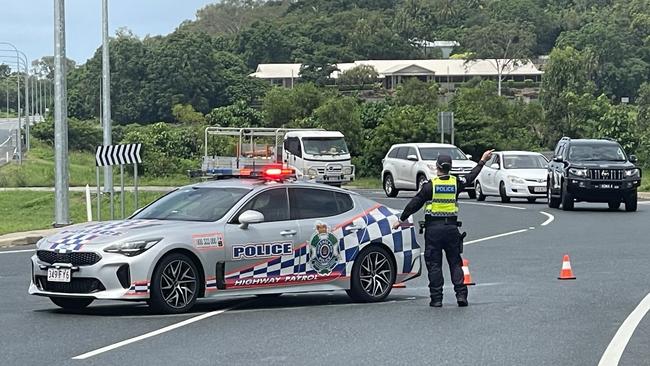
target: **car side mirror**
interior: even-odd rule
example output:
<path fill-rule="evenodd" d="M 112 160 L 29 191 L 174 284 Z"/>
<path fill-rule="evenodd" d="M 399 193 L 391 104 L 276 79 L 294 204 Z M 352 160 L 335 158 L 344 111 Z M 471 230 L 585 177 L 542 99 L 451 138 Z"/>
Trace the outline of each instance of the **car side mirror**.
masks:
<path fill-rule="evenodd" d="M 560 162 L 560 163 L 564 161 L 562 156 L 555 156 L 554 158 L 553 156 L 553 161 L 556 162 Z"/>
<path fill-rule="evenodd" d="M 247 210 L 240 215 L 238 219 L 240 223 L 240 228 L 246 230 L 250 224 L 260 223 L 264 222 L 264 215 L 257 211 L 251 210 Z"/>
<path fill-rule="evenodd" d="M 407 156 L 407 160 L 411 161 L 415 161 L 417 162 L 418 160 L 417 156 L 412 154 Z"/>
<path fill-rule="evenodd" d="M 498 163 L 495 163 L 491 164 L 490 168 L 495 170 L 499 170 L 500 169 L 500 165 Z"/>
<path fill-rule="evenodd" d="M 467 159 L 471 160 L 473 157 L 471 154 L 466 154 Z"/>
<path fill-rule="evenodd" d="M 629 157 L 629 161 L 632 163 L 636 163 L 638 160 L 636 156 L 637 155 L 630 155 Z"/>

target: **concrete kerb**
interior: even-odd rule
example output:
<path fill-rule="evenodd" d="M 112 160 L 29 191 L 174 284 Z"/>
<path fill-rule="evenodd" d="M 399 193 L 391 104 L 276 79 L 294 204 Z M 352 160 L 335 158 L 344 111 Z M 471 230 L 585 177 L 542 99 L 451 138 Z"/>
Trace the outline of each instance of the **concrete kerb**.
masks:
<path fill-rule="evenodd" d="M 47 229 L 43 230 L 35 230 L 23 232 L 18 232 L 4 235 L 0 235 L 0 248 L 4 248 L 16 246 L 20 246 L 31 245 L 35 244 L 42 238 L 51 235 L 55 234 L 59 229 Z"/>

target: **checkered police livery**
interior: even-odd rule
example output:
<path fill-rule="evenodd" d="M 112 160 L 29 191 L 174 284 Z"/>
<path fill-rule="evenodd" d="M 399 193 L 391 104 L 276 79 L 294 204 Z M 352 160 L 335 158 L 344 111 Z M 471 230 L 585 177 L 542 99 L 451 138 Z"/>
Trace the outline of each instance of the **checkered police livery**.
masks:
<path fill-rule="evenodd" d="M 397 211 L 392 210 L 384 206 L 379 205 L 367 211 L 362 216 L 336 226 L 332 231 L 333 235 L 339 238 L 340 261 L 333 269 L 331 274 L 327 276 L 312 276 L 317 274 L 316 270 L 306 267 L 309 261 L 307 245 L 303 245 L 291 255 L 280 256 L 254 266 L 239 270 L 226 275 L 226 285 L 251 284 L 265 285 L 265 281 L 243 282 L 239 280 L 251 278 L 258 278 L 304 274 L 309 277 L 308 282 L 313 278 L 317 280 L 324 278 L 331 279 L 351 276 L 355 258 L 363 248 L 371 243 L 381 243 L 389 247 L 395 255 L 397 267 L 397 280 L 402 281 L 410 275 L 413 269 L 413 251 L 420 248 L 416 239 L 415 231 L 413 227 L 397 231 L 392 231 L 391 227 L 398 219 Z M 365 226 L 365 230 L 349 231 L 345 229 L 348 225 Z"/>

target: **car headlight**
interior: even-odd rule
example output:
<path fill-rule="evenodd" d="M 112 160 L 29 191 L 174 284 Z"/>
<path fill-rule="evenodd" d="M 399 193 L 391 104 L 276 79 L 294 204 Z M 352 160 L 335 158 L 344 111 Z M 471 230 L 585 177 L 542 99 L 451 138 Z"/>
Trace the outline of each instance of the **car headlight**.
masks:
<path fill-rule="evenodd" d="M 345 175 L 349 175 L 353 174 L 353 168 L 350 166 L 346 167 L 344 167 L 342 171 L 343 174 Z"/>
<path fill-rule="evenodd" d="M 509 181 L 514 184 L 525 184 L 525 180 L 519 177 L 515 176 L 508 176 Z"/>
<path fill-rule="evenodd" d="M 307 172 L 308 175 L 314 176 L 318 174 L 317 170 L 313 168 L 309 168 Z"/>
<path fill-rule="evenodd" d="M 570 168 L 569 171 L 570 174 L 579 177 L 586 177 L 587 175 L 587 169 L 574 168 Z"/>
<path fill-rule="evenodd" d="M 162 240 L 162 238 L 158 238 L 156 239 L 142 240 L 127 242 L 117 243 L 110 246 L 104 249 L 104 252 L 113 253 L 117 253 L 125 255 L 130 257 L 138 255 L 149 249 Z"/>
<path fill-rule="evenodd" d="M 635 168 L 633 169 L 629 169 L 625 171 L 625 176 L 628 177 L 638 177 L 640 173 L 639 169 Z"/>
<path fill-rule="evenodd" d="M 36 246 L 36 250 L 41 249 L 41 246 L 44 246 L 47 242 L 46 238 L 44 237 L 37 241 Z"/>
<path fill-rule="evenodd" d="M 437 168 L 435 164 L 427 164 L 427 168 L 432 172 L 436 172 L 437 170 Z"/>

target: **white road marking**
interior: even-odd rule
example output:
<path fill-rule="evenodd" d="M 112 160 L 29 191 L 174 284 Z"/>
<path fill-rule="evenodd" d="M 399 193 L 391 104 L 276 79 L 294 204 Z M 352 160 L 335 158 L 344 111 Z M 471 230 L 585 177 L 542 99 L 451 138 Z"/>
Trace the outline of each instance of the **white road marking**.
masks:
<path fill-rule="evenodd" d="M 542 226 L 546 226 L 552 222 L 554 221 L 555 217 L 552 215 L 546 212 L 542 211 L 540 211 L 540 213 L 548 217 L 548 218 L 545 222 L 540 225 Z"/>
<path fill-rule="evenodd" d="M 36 250 L 34 249 L 28 249 L 24 250 L 18 250 L 4 251 L 0 251 L 0 254 L 8 254 L 15 253 L 32 252 Z"/>
<path fill-rule="evenodd" d="M 628 343 L 636 328 L 650 308 L 650 292 L 626 319 L 622 324 L 614 336 L 601 358 L 598 366 L 617 366 L 622 355 Z"/>
<path fill-rule="evenodd" d="M 218 310 L 202 314 L 168 326 L 142 335 L 135 337 L 107 346 L 73 357 L 71 358 L 77 360 L 82 360 L 119 348 L 129 344 L 153 337 L 202 320 L 221 314 L 234 308 L 234 306 L 226 309 Z"/>
<path fill-rule="evenodd" d="M 485 203 L 471 202 L 457 201 L 462 204 L 475 205 L 492 207 L 505 208 L 521 210 L 527 210 L 525 209 L 527 208 L 514 206 L 506 205 L 495 204 Z"/>
<path fill-rule="evenodd" d="M 504 233 L 486 237 L 466 242 L 463 244 L 466 245 L 473 244 L 489 240 L 507 236 L 521 233 L 526 232 L 530 229 L 520 229 L 522 230 L 518 230 Z"/>
<path fill-rule="evenodd" d="M 638 204 L 646 205 L 650 204 L 650 201 L 640 201 L 642 202 L 638 202 Z"/>

